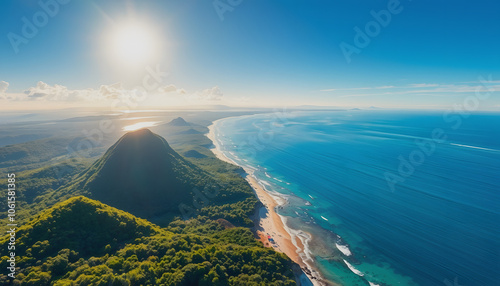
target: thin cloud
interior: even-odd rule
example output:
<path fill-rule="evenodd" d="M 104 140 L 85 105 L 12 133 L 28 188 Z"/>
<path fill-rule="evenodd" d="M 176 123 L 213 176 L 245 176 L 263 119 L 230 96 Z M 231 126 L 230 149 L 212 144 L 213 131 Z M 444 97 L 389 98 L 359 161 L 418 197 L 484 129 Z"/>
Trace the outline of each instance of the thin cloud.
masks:
<path fill-rule="evenodd" d="M 214 86 L 214 87 L 207 89 L 204 90 L 195 94 L 194 98 L 199 99 L 206 101 L 218 101 L 222 100 L 223 96 L 223 94 L 219 87 L 218 86 Z"/>
<path fill-rule="evenodd" d="M 59 100 L 61 101 L 69 99 L 70 91 L 64 86 L 56 84 L 54 85 L 50 85 L 44 82 L 39 81 L 35 87 L 31 87 L 24 91 L 28 98 L 32 100 L 49 100 L 54 101 Z"/>
<path fill-rule="evenodd" d="M 395 86 L 381 86 L 377 87 L 367 87 L 349 88 L 331 89 L 329 89 L 319 90 L 323 92 L 336 91 L 341 91 L 358 90 L 364 90 L 381 89 L 388 89 L 395 88 Z"/>
<path fill-rule="evenodd" d="M 124 88 L 121 83 L 117 83 L 109 85 L 101 85 L 98 90 L 92 88 L 76 90 L 70 89 L 65 86 L 57 84 L 51 85 L 41 81 L 39 81 L 36 86 L 31 87 L 24 91 L 25 100 L 46 101 L 58 101 L 62 102 L 69 101 L 88 101 L 92 102 L 99 101 L 106 101 L 118 99 L 125 99 L 137 96 L 137 90 Z"/>
<path fill-rule="evenodd" d="M 9 83 L 5 81 L 0 81 L 0 94 L 5 93 L 7 90 L 9 86 Z"/>
<path fill-rule="evenodd" d="M 102 85 L 98 88 L 76 89 L 71 89 L 63 85 L 57 84 L 50 84 L 40 81 L 34 86 L 28 88 L 21 93 L 6 93 L 10 83 L 4 81 L 0 81 L 0 100 L 17 101 L 58 102 L 81 102 L 100 103 L 104 104 L 113 102 L 117 100 L 122 100 L 123 102 L 144 96 L 139 89 L 131 89 L 124 87 L 121 82 L 107 85 Z M 193 94 L 188 95 L 187 91 L 183 88 L 180 88 L 173 84 L 169 84 L 158 89 L 156 95 L 177 94 L 182 99 L 204 101 L 219 101 L 223 99 L 224 95 L 220 88 L 216 86 L 199 91 Z"/>
<path fill-rule="evenodd" d="M 493 77 L 489 76 L 488 79 L 484 79 L 473 81 L 461 82 L 461 84 L 478 84 L 476 85 L 483 84 L 500 84 L 500 80 L 494 80 L 490 79 Z"/>
<path fill-rule="evenodd" d="M 432 84 L 424 83 L 420 83 L 418 84 L 409 84 L 408 87 L 413 88 L 421 88 L 432 87 L 436 87 L 440 85 L 438 84 Z"/>
<path fill-rule="evenodd" d="M 410 84 L 403 86 L 395 87 L 397 86 L 391 86 L 389 87 L 395 91 L 379 92 L 374 92 L 374 91 L 383 89 L 383 87 L 373 88 L 360 88 L 346 89 L 330 90 L 333 91 L 343 91 L 339 98 L 350 97 L 374 96 L 389 95 L 409 95 L 407 94 L 418 95 L 443 96 L 451 96 L 463 93 L 474 93 L 480 88 L 484 89 L 486 88 L 491 92 L 496 92 L 500 91 L 500 85 L 484 85 L 478 84 L 474 85 L 458 84 L 437 84 L 420 83 L 416 84 Z M 368 93 L 359 93 L 351 94 L 345 92 L 349 91 L 359 91 L 364 89 Z"/>
<path fill-rule="evenodd" d="M 5 99 L 11 99 L 11 97 L 6 94 L 6 92 L 9 86 L 9 83 L 5 81 L 0 81 L 0 100 Z"/>
<path fill-rule="evenodd" d="M 176 87 L 174 84 L 169 84 L 169 85 L 162 87 L 158 88 L 158 90 L 159 92 L 164 94 L 173 93 L 181 94 L 182 95 L 187 93 L 185 89 Z"/>

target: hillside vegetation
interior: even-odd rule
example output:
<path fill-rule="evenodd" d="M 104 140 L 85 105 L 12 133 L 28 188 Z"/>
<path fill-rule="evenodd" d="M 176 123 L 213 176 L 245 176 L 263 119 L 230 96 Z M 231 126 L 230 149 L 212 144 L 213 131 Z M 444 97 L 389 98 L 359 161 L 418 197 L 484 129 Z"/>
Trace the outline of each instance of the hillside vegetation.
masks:
<path fill-rule="evenodd" d="M 255 208 L 256 201 L 251 189 L 246 182 L 236 175 L 223 177 L 210 172 L 199 167 L 173 150 L 164 138 L 145 129 L 127 133 L 87 170 L 75 179 L 73 183 L 62 188 L 57 192 L 61 196 L 65 196 L 82 194 L 133 214 L 140 217 L 150 219 L 164 226 L 175 217 L 181 217 L 186 218 L 201 213 L 215 218 L 213 208 L 224 205 L 233 207 L 220 208 L 221 218 L 229 219 L 234 223 L 240 225 L 251 225 L 247 215 Z"/>
<path fill-rule="evenodd" d="M 53 207 L 39 215 L 28 224 L 19 229 L 16 252 L 21 258 L 18 262 L 19 271 L 15 280 L 11 280 L 4 275 L 0 279 L 1 285 L 198 285 L 295 285 L 292 270 L 292 262 L 284 255 L 264 247 L 254 239 L 252 233 L 246 228 L 225 228 L 220 224 L 205 217 L 185 222 L 175 222 L 165 230 L 144 220 L 86 197 L 74 197 Z M 1 267 L 7 267 L 7 257 L 3 256 L 0 261 Z M 1 244 L 7 242 L 5 236 Z"/>
<path fill-rule="evenodd" d="M 292 261 L 284 255 L 262 245 L 248 229 L 254 224 L 250 218 L 260 203 L 247 182 L 241 177 L 242 169 L 217 159 L 209 149 L 211 142 L 203 135 L 207 127 L 186 122 L 181 118 L 177 118 L 171 123 L 158 128 L 170 134 L 173 142 L 171 146 L 164 138 L 146 129 L 126 134 L 96 161 L 86 158 L 68 158 L 53 162 L 50 157 L 65 153 L 61 149 L 68 141 L 49 147 L 45 141 L 39 150 L 14 158 L 17 151 L 36 146 L 36 141 L 1 148 L 0 166 L 16 166 L 16 177 L 17 191 L 16 222 L 21 225 L 16 234 L 16 278 L 13 280 L 2 273 L 0 277 L 0 285 L 242 285 L 295 285 Z M 7 247 L 0 249 L 0 267 L 7 268 Z M 9 236 L 2 236 L 0 243 L 6 246 Z M 6 210 L 5 202 L 0 202 L 3 218 Z"/>

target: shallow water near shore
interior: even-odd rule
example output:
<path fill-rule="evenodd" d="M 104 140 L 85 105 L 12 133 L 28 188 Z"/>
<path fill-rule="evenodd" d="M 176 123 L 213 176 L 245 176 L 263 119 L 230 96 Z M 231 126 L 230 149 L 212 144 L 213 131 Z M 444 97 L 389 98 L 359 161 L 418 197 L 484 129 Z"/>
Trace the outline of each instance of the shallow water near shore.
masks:
<path fill-rule="evenodd" d="M 276 211 L 286 217 L 288 227 L 296 231 L 302 230 L 313 235 L 307 247 L 314 263 L 328 280 L 347 285 L 454 285 L 455 281 L 460 285 L 498 285 L 496 274 L 500 272 L 498 257 L 500 250 L 500 233 L 498 229 L 500 194 L 500 129 L 500 116 L 495 114 L 476 114 L 463 119 L 458 129 L 453 122 L 447 122 L 439 112 L 352 111 L 298 112 L 282 114 L 264 114 L 223 119 L 216 122 L 213 128 L 220 150 L 229 158 L 238 164 L 254 170 L 254 174 L 267 189 L 281 195 L 288 202 Z M 440 130 L 443 141 L 431 141 L 434 130 Z M 405 161 L 411 164 L 412 171 L 400 166 Z"/>

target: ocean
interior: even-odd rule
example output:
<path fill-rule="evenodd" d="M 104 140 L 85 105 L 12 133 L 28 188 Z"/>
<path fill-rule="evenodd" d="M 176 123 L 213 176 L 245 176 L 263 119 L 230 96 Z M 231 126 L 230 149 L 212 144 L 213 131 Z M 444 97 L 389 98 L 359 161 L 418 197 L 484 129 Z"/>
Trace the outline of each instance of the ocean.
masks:
<path fill-rule="evenodd" d="M 272 113 L 228 118 L 214 122 L 213 128 L 221 151 L 237 164 L 254 170 L 254 174 L 267 190 L 286 199 L 287 203 L 276 211 L 285 218 L 291 230 L 309 232 L 313 237 L 307 244 L 307 248 L 316 266 L 327 280 L 345 285 L 401 285 L 490 286 L 499 285 L 500 263 L 500 114 L 488 113 L 463 114 L 444 112 L 366 110 L 290 112 L 283 110 Z"/>

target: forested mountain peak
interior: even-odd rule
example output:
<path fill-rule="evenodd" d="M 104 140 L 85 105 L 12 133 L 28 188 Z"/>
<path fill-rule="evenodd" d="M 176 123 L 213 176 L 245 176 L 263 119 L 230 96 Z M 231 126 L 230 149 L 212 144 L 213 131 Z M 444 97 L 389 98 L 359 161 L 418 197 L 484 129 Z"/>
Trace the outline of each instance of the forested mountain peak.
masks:
<path fill-rule="evenodd" d="M 185 159 L 173 150 L 164 138 L 146 129 L 143 129 L 127 133 L 120 139 L 78 179 L 80 183 L 72 188 L 82 189 L 92 198 L 144 218 L 149 218 L 153 216 L 160 216 L 168 213 L 172 215 L 180 215 L 179 207 L 180 203 L 192 204 L 194 188 L 203 186 L 213 181 L 207 173 Z"/>

